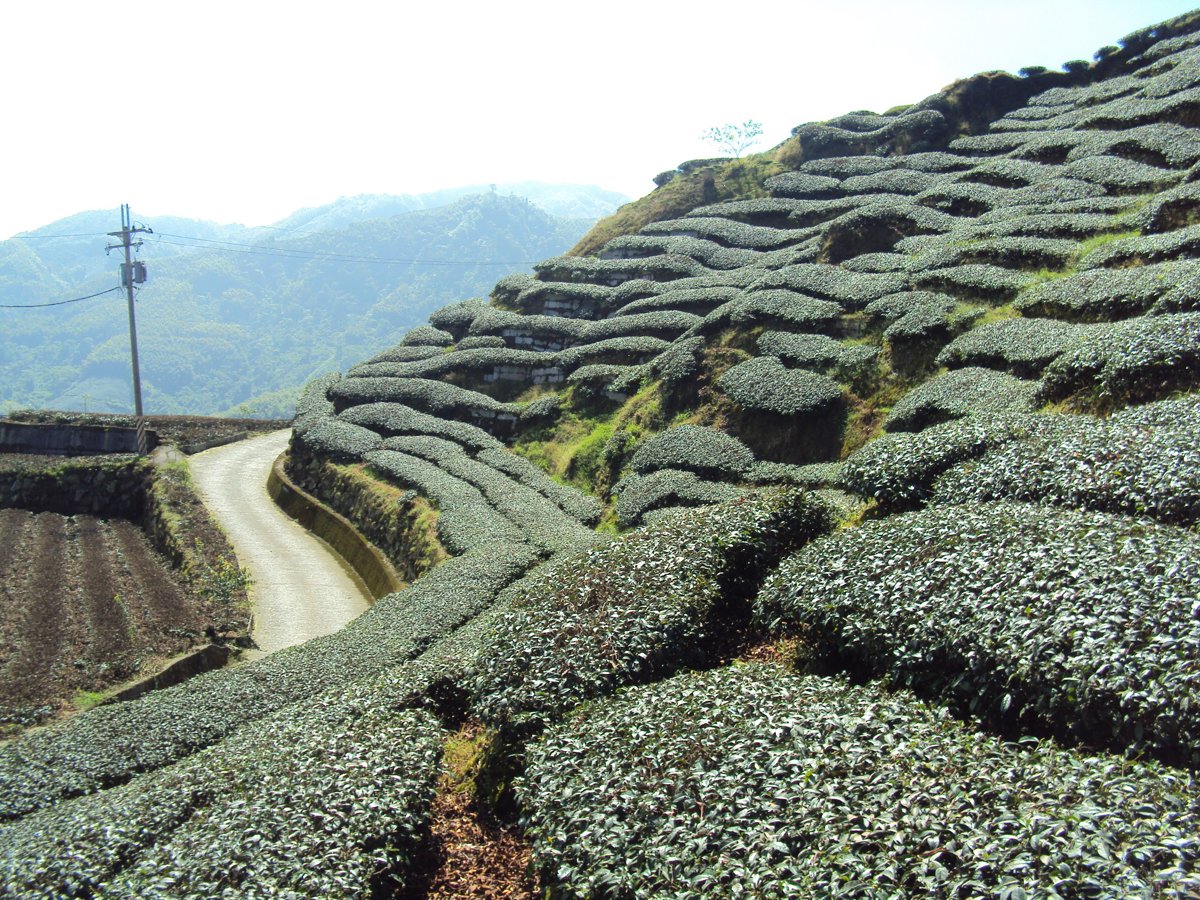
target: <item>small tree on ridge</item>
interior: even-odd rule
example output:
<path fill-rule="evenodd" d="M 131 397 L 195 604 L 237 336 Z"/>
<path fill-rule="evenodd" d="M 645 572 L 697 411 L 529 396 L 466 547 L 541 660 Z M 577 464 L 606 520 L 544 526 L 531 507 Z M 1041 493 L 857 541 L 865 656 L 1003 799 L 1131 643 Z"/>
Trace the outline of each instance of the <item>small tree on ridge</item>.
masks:
<path fill-rule="evenodd" d="M 762 134 L 762 124 L 753 120 L 748 120 L 741 124 L 728 124 L 717 127 L 711 127 L 702 133 L 701 138 L 716 144 L 735 158 L 740 158 L 741 153 L 755 143 Z"/>

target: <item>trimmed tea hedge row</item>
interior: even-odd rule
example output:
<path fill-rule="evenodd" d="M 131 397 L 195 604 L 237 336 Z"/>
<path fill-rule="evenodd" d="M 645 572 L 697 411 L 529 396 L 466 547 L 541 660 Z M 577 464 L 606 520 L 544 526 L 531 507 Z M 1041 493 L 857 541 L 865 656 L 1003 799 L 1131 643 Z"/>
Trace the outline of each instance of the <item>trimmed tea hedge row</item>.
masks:
<path fill-rule="evenodd" d="M 397 403 L 365 403 L 350 408 L 339 415 L 340 419 L 372 430 L 385 437 L 426 434 L 452 440 L 473 450 L 479 450 L 502 447 L 500 441 L 482 429 L 468 424 L 440 418 Z"/>
<path fill-rule="evenodd" d="M 440 461 L 436 464 L 412 455 L 401 448 L 412 449 L 411 442 L 422 438 L 388 438 L 387 449 L 367 453 L 364 458 L 381 476 L 402 487 L 415 490 L 434 504 L 439 512 L 437 523 L 438 538 L 450 553 L 459 554 L 482 549 L 496 543 L 522 543 L 527 539 L 518 526 L 489 503 L 478 487 L 443 471 Z"/>
<path fill-rule="evenodd" d="M 872 302 L 865 307 L 865 312 L 870 316 L 889 322 L 895 322 L 910 313 L 919 312 L 926 314 L 930 311 L 943 314 L 944 319 L 954 308 L 957 302 L 954 298 L 946 294 L 924 291 L 907 291 L 887 295 Z"/>
<path fill-rule="evenodd" d="M 903 290 L 906 286 L 906 278 L 898 273 L 872 274 L 855 272 L 838 266 L 823 264 L 800 264 L 786 267 L 767 274 L 754 286 L 756 290 L 783 288 L 797 293 L 833 301 L 847 310 L 861 309 L 876 299 Z"/>
<path fill-rule="evenodd" d="M 289 708 L 174 766 L 96 795 L 65 802 L 0 830 L 5 888 L 24 897 L 66 897 L 70 896 L 204 898 L 233 895 L 249 897 L 370 897 L 380 886 L 403 887 L 429 817 L 441 756 L 441 724 L 426 711 L 395 711 L 379 698 L 371 703 L 338 701 Z"/>
<path fill-rule="evenodd" d="M 1046 368 L 1041 390 L 1042 397 L 1052 400 L 1062 399 L 1080 391 L 1094 391 L 1102 400 L 1122 405 L 1132 402 L 1159 399 L 1179 389 L 1194 385 L 1200 373 L 1200 312 L 1156 316 L 1145 316 L 1113 323 L 1104 323 L 1093 326 L 1075 343 Z"/>
<path fill-rule="evenodd" d="M 1019 379 L 1005 373 L 978 367 L 968 367 L 954 370 L 929 380 L 908 393 L 896 404 L 883 423 L 887 431 L 917 431 L 940 422 L 975 415 L 993 415 L 997 413 L 1032 409 L 1039 387 L 1038 383 Z"/>
<path fill-rule="evenodd" d="M 444 348 L 437 346 L 414 346 L 399 344 L 370 358 L 367 363 L 398 362 L 410 362 L 435 357 L 444 352 Z"/>
<path fill-rule="evenodd" d="M 788 332 L 766 331 L 758 338 L 757 347 L 760 353 L 767 356 L 775 356 L 792 366 L 820 371 L 832 369 L 835 379 L 849 381 L 873 369 L 878 358 L 878 350 L 874 346 L 845 344 L 823 335 L 797 334 Z"/>
<path fill-rule="evenodd" d="M 650 364 L 651 371 L 663 380 L 668 387 L 691 381 L 700 371 L 703 353 L 706 343 L 704 337 L 696 336 L 684 338 L 674 342 L 662 353 L 657 356 Z"/>
<path fill-rule="evenodd" d="M 1180 292 L 1184 280 L 1191 281 L 1200 271 L 1200 262 L 1188 260 L 1167 262 L 1122 269 L 1094 269 L 1036 285 L 1022 293 L 1014 303 L 1015 307 L 1028 315 L 1047 316 L 1081 322 L 1109 321 L 1139 315 L 1150 310 L 1161 298 Z M 1194 290 L 1185 290 L 1190 296 L 1181 303 L 1197 304 Z"/>
<path fill-rule="evenodd" d="M 1200 258 L 1200 225 L 1189 226 L 1165 233 L 1123 238 L 1104 244 L 1086 255 L 1079 263 L 1079 269 L 1118 268 L 1123 266 L 1142 265 L 1180 258 Z"/>
<path fill-rule="evenodd" d="M 330 416 L 316 418 L 310 415 L 296 422 L 293 439 L 313 452 L 333 461 L 355 461 L 366 453 L 380 448 L 382 444 L 381 435 L 367 428 Z"/>
<path fill-rule="evenodd" d="M 554 366 L 555 353 L 539 352 L 502 346 L 498 348 L 463 348 L 441 353 L 429 359 L 400 363 L 392 362 L 360 364 L 347 371 L 347 380 L 377 378 L 401 378 L 434 379 L 456 372 L 476 372 L 480 370 L 488 371 L 501 366 L 540 368 Z"/>
<path fill-rule="evenodd" d="M 637 234 L 619 236 L 609 241 L 603 249 L 602 258 L 609 259 L 637 258 L 660 254 L 675 254 L 692 258 L 709 269 L 730 269 L 759 262 L 762 251 L 726 247 L 716 242 L 697 237 L 688 237 L 676 235 L 658 235 L 641 232 Z"/>
<path fill-rule="evenodd" d="M 1027 273 L 987 264 L 964 264 L 945 268 L 921 271 L 913 274 L 912 281 L 913 287 L 920 290 L 932 290 L 960 297 L 967 297 L 995 303 L 1011 301 L 1030 281 L 1031 276 Z"/>
<path fill-rule="evenodd" d="M 938 365 L 950 367 L 977 366 L 1004 370 L 1022 378 L 1036 378 L 1044 368 L 1084 335 L 1088 327 L 1049 319 L 1033 318 L 1015 318 L 982 325 L 959 336 L 941 351 L 936 361 Z"/>
<path fill-rule="evenodd" d="M 648 521 L 648 514 L 665 509 L 708 505 L 732 500 L 744 494 L 743 490 L 731 484 L 706 480 L 692 471 L 663 468 L 648 474 L 631 474 L 621 479 L 611 490 L 616 499 L 616 511 L 619 524 L 623 527 L 632 527 Z"/>
<path fill-rule="evenodd" d="M 577 548 L 594 540 L 594 534 L 564 512 L 543 494 L 479 460 L 471 458 L 456 444 L 429 437 L 397 437 L 386 440 L 387 452 L 367 456 L 368 461 L 408 487 L 417 488 L 439 508 L 439 534 L 450 551 L 455 553 L 483 545 L 490 540 L 527 541 L 552 552 Z M 388 451 L 398 451 L 399 456 L 416 456 L 428 461 L 441 477 L 428 471 L 429 467 L 392 455 Z M 517 529 L 493 526 L 491 511 L 499 514 Z M 482 501 L 490 508 L 486 511 L 475 508 Z M 463 483 L 472 489 L 463 491 Z"/>
<path fill-rule="evenodd" d="M 720 378 L 718 386 L 731 399 L 745 409 L 763 411 L 785 416 L 813 415 L 828 410 L 842 400 L 842 386 L 825 375 L 808 371 L 786 369 L 777 357 L 760 356 L 735 365 Z"/>
<path fill-rule="evenodd" d="M 344 378 L 329 389 L 329 394 L 339 411 L 354 406 L 381 402 L 411 405 L 423 411 L 448 418 L 473 414 L 485 416 L 509 415 L 514 417 L 520 411 L 517 405 L 502 403 L 484 394 L 441 381 L 418 378 L 372 377 Z M 496 351 L 469 351 L 475 353 Z"/>
<path fill-rule="evenodd" d="M 755 463 L 754 454 L 735 437 L 714 429 L 693 425 L 679 425 L 658 433 L 637 449 L 631 461 L 632 469 L 640 475 L 660 469 L 683 469 L 720 480 L 737 480 L 744 477 Z"/>
<path fill-rule="evenodd" d="M 448 332 L 429 325 L 420 325 L 407 332 L 402 339 L 401 346 L 412 347 L 445 347 L 451 345 L 454 340 L 453 335 Z"/>
<path fill-rule="evenodd" d="M 583 554 L 564 556 L 538 570 L 510 592 L 513 611 L 500 619 L 495 632 L 479 656 L 472 684 L 475 711 L 489 724 L 534 726 L 565 712 L 583 700 L 609 694 L 622 685 L 657 678 L 704 658 L 704 646 L 721 628 L 717 620 L 747 577 L 770 567 L 783 553 L 831 527 L 829 510 L 812 496 L 799 491 L 766 492 L 717 506 L 683 512 Z"/>
<path fill-rule="evenodd" d="M 962 506 L 939 506 L 878 521 L 815 542 L 789 559 L 769 578 L 757 600 L 756 617 L 782 630 L 802 629 L 816 651 L 852 669 L 920 688 L 1016 733 L 1038 731 L 1120 751 L 1151 754 L 1173 764 L 1200 767 L 1200 722 L 1193 713 L 1200 700 L 1200 672 L 1195 651 L 1200 638 L 1196 599 L 1200 584 L 1200 537 L 1186 530 L 1111 515 L 1009 503 L 985 503 Z"/>
<path fill-rule="evenodd" d="M 710 240 L 727 247 L 764 251 L 779 249 L 793 244 L 798 240 L 795 230 L 749 225 L 723 218 L 694 216 L 689 218 L 656 221 L 645 225 L 639 233 L 645 235 L 663 235 L 702 238 Z"/>
<path fill-rule="evenodd" d="M 538 553 L 527 544 L 492 544 L 483 550 L 447 560 L 403 591 L 380 599 L 369 610 L 334 635 L 321 637 L 235 668 L 217 670 L 126 703 L 101 706 L 66 721 L 61 727 L 28 734 L 0 748 L 0 820 L 19 817 L 67 798 L 122 783 L 138 773 L 161 768 L 226 737 L 237 728 L 299 701 L 306 701 L 410 659 L 490 605 L 499 590 L 516 579 L 536 561 Z"/>
<path fill-rule="evenodd" d="M 328 389 L 341 380 L 341 374 L 334 372 L 313 379 L 303 388 L 297 402 L 294 423 L 295 429 L 305 429 L 320 420 L 334 415 L 334 405 L 327 397 Z"/>
<path fill-rule="evenodd" d="M 502 448 L 492 448 L 479 451 L 476 455 L 476 459 L 516 480 L 525 486 L 537 491 L 556 505 L 565 513 L 586 526 L 594 527 L 602 515 L 603 507 L 596 499 L 571 486 L 560 484 L 535 465 L 524 458 Z"/>
<path fill-rule="evenodd" d="M 759 324 L 782 326 L 801 331 L 830 331 L 843 313 L 843 308 L 836 302 L 814 298 L 785 289 L 769 289 L 743 293 L 733 300 L 724 304 L 708 314 L 695 329 L 704 333 L 714 333 L 732 325 L 743 328 L 749 328 Z"/>
<path fill-rule="evenodd" d="M 556 897 L 974 897 L 1118 897 L 1183 896 L 1200 889 L 1196 833 L 1200 825 L 1200 797 L 1194 784 L 1162 768 L 1081 756 L 1038 741 L 1004 744 L 938 715 L 906 694 L 849 685 L 834 679 L 792 675 L 774 666 L 755 664 L 677 676 L 662 683 L 630 689 L 557 726 L 528 748 L 528 770 L 516 789 L 542 883 Z"/>
<path fill-rule="evenodd" d="M 1142 516 L 1180 525 L 1193 525 L 1200 521 L 1200 450 L 1195 439 L 1200 430 L 1200 399 L 1192 397 L 1124 411 L 1106 419 L 1066 415 L 1044 417 L 1042 427 L 1022 432 L 1010 443 L 992 450 L 976 462 L 953 467 L 937 480 L 933 494 L 934 502 L 955 503 L 1002 499 L 1044 503 Z"/>
<path fill-rule="evenodd" d="M 972 417 L 954 420 L 931 426 L 919 432 L 900 432 L 882 435 L 867 444 L 844 461 L 837 480 L 837 485 L 862 496 L 874 499 L 886 506 L 909 506 L 924 502 L 931 495 L 935 479 L 956 463 L 980 456 L 989 449 L 1006 442 L 1025 429 L 1035 429 L 1050 418 L 1008 413 L 986 417 Z"/>
<path fill-rule="evenodd" d="M 1063 168 L 1067 175 L 1099 185 L 1111 194 L 1136 194 L 1149 193 L 1169 187 L 1179 182 L 1185 173 L 1115 156 L 1092 156 L 1068 162 Z"/>
<path fill-rule="evenodd" d="M 489 307 L 487 301 L 481 298 L 474 298 L 449 304 L 431 313 L 429 317 L 429 322 L 433 327 L 451 334 L 456 340 L 460 340 L 468 333 L 471 323 Z"/>
<path fill-rule="evenodd" d="M 634 300 L 617 310 L 614 316 L 627 316 L 645 312 L 664 310 L 680 311 L 703 315 L 738 296 L 742 289 L 732 286 L 717 285 L 710 287 L 697 287 L 666 290 L 656 294 Z"/>

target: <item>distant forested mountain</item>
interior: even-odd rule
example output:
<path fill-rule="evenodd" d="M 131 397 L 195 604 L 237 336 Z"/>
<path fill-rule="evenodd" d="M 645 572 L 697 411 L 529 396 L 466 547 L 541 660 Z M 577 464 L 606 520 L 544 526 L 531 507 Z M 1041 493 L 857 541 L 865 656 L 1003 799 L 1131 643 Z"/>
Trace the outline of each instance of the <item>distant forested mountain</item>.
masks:
<path fill-rule="evenodd" d="M 153 229 L 140 253 L 151 275 L 138 294 L 139 343 L 146 410 L 162 414 L 238 412 L 289 416 L 297 389 L 315 375 L 346 367 L 389 345 L 445 302 L 486 294 L 499 278 L 567 249 L 602 215 L 626 198 L 594 188 L 548 185 L 524 185 L 539 203 L 511 193 L 522 186 L 507 185 L 472 194 L 466 188 L 404 198 L 369 194 L 298 212 L 272 227 L 252 228 L 161 216 L 145 222 Z M 122 411 L 131 409 L 130 366 L 124 295 L 118 292 L 89 301 L 42 309 L 0 309 L 0 411 L 29 407 Z M 79 214 L 0 244 L 0 305 L 36 304 L 83 296 L 115 285 L 118 255 L 103 252 L 120 220 L 115 210 Z"/>

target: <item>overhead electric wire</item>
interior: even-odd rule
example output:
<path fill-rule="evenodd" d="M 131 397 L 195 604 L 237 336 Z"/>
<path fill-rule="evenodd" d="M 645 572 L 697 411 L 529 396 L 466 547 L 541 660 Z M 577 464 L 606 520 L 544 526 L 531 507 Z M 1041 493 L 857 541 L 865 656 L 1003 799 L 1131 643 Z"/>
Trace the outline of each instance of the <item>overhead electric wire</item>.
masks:
<path fill-rule="evenodd" d="M 104 237 L 108 233 L 99 232 L 89 233 L 55 234 L 45 235 L 19 234 L 11 236 L 8 240 L 48 240 L 62 238 Z"/>
<path fill-rule="evenodd" d="M 90 300 L 117 291 L 122 290 L 121 286 L 115 286 L 104 291 L 82 297 L 65 300 L 46 303 L 17 305 L 0 304 L 0 308 L 7 309 L 25 309 L 42 308 L 58 306 Z"/>
<path fill-rule="evenodd" d="M 178 241 L 192 241 L 215 245 L 212 250 L 274 256 L 284 258 L 407 265 L 502 265 L 506 266 L 535 264 L 535 260 L 508 261 L 504 260 L 434 260 L 417 258 L 383 257 L 281 247 L 271 247 L 262 245 L 187 236 L 155 231 L 156 240 L 149 242 L 202 249 L 196 244 L 182 243 Z M 175 238 L 179 240 L 162 240 L 162 238 Z"/>

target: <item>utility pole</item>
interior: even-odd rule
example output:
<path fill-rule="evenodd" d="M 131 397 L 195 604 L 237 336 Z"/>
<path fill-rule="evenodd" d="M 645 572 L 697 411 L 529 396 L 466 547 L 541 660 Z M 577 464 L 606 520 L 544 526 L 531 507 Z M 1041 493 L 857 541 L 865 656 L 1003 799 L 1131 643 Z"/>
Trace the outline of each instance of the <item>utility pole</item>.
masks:
<path fill-rule="evenodd" d="M 143 241 L 132 241 L 133 235 L 141 233 L 153 233 L 151 228 L 133 225 L 128 204 L 122 204 L 122 226 L 120 232 L 109 232 L 109 236 L 120 238 L 121 242 L 106 246 L 106 253 L 119 248 L 123 248 L 125 261 L 121 268 L 121 281 L 126 289 L 128 309 L 133 383 L 138 449 L 139 455 L 145 455 L 147 449 L 141 389 L 134 300 L 134 285 L 144 283 L 146 279 L 146 265 L 139 261 L 135 264 L 131 257 L 131 248 L 141 248 Z"/>

